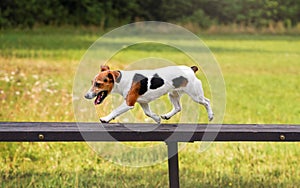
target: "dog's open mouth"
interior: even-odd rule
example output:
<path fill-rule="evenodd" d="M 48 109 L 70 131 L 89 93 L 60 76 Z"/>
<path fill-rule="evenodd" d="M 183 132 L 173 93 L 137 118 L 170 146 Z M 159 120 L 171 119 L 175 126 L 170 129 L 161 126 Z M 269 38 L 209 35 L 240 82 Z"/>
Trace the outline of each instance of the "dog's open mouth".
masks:
<path fill-rule="evenodd" d="M 108 93 L 108 91 L 101 91 L 101 93 L 100 91 L 96 97 L 95 101 L 94 102 L 95 105 L 97 105 L 101 104 L 106 97 Z"/>

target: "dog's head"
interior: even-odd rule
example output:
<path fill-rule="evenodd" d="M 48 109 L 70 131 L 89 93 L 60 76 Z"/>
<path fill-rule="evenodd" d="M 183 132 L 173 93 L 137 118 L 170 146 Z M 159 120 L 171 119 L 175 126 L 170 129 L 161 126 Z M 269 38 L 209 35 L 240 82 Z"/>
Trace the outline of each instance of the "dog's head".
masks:
<path fill-rule="evenodd" d="M 105 65 L 102 65 L 101 67 L 101 71 L 98 73 L 92 81 L 92 85 L 90 89 L 88 91 L 85 96 L 86 99 L 93 99 L 95 96 L 96 98 L 94 102 L 95 105 L 101 104 L 103 101 L 112 90 L 113 89 L 116 78 L 118 77 L 120 73 L 117 71 L 111 71 L 109 67 Z"/>

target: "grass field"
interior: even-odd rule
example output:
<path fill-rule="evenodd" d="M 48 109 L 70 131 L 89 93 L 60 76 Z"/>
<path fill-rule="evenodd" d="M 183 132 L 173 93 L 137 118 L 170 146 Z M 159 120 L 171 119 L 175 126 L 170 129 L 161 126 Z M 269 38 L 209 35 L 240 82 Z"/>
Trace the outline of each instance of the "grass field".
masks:
<path fill-rule="evenodd" d="M 58 29 L 53 28 L 30 31 L 0 31 L 0 104 L 0 121 L 74 121 L 72 105 L 72 86 L 76 69 L 87 48 L 101 35 L 96 32 L 82 29 Z M 300 63 L 300 37 L 283 35 L 205 35 L 201 37 L 211 50 L 219 63 L 223 73 L 226 84 L 226 111 L 224 123 L 281 123 L 300 124 L 300 81 L 299 77 Z M 98 156 L 84 143 L 0 143 L 0 186 L 5 187 L 168 187 L 168 178 L 167 163 L 162 163 L 154 166 L 139 168 L 126 167 L 113 164 Z M 197 144 L 188 144 L 180 154 L 180 182 L 182 187 L 300 187 L 300 143 L 213 143 L 208 150 L 202 153 L 197 152 L 199 148 Z M 116 56 L 113 62 L 129 64 L 132 60 L 149 53 L 153 55 L 162 54 L 167 57 L 174 58 L 179 62 L 184 59 L 174 51 L 165 52 L 155 48 L 149 51 L 127 50 L 126 57 Z"/>

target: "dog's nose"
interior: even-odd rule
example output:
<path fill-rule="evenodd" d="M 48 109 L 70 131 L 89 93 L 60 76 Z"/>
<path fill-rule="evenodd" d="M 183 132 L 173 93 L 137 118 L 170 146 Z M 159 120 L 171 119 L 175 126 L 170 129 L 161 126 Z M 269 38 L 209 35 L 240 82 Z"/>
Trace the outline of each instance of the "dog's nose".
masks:
<path fill-rule="evenodd" d="M 87 99 L 90 99 L 89 94 L 90 93 L 86 93 L 84 97 Z"/>

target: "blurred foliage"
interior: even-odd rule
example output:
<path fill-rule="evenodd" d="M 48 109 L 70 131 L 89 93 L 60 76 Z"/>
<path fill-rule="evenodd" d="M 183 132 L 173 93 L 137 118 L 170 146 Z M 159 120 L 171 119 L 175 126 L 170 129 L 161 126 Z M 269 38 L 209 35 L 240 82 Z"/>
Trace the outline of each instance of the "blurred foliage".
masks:
<path fill-rule="evenodd" d="M 163 21 L 179 23 L 192 23 L 197 25 L 202 28 L 206 28 L 213 24 L 217 25 L 238 24 L 242 24 L 246 26 L 265 27 L 278 22 L 283 23 L 285 27 L 289 28 L 298 24 L 300 17 L 300 0 L 184 0 L 145 0 L 141 1 L 137 0 L 55 0 L 48 1 L 34 0 L 23 1 L 25 0 L 1 0 L 0 9 L 0 28 L 25 27 L 31 28 L 36 25 L 94 25 L 99 26 L 104 29 L 136 21 L 149 20 Z"/>

